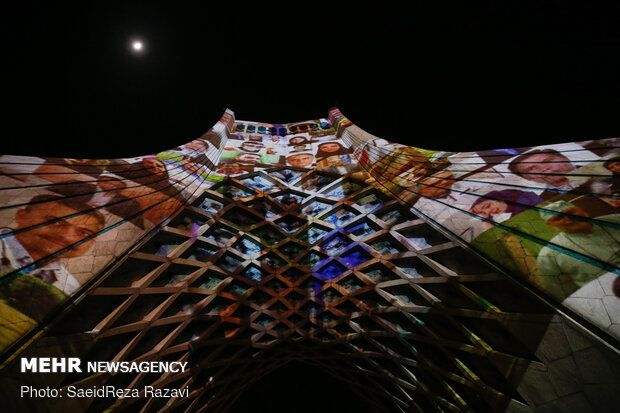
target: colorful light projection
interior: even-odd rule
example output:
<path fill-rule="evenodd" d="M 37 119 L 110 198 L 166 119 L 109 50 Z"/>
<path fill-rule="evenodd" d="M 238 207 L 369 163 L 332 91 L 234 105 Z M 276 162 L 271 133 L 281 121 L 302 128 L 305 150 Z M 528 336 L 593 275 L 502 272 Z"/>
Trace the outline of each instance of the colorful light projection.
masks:
<path fill-rule="evenodd" d="M 332 109 L 329 119 L 282 125 L 235 121 L 230 112 L 203 138 L 153 156 L 116 160 L 62 160 L 4 156 L 0 158 L 3 221 L 0 332 L 2 348 L 9 348 L 75 297 L 84 296 L 75 310 L 80 318 L 66 317 L 45 335 L 53 341 L 76 335 L 87 341 L 72 349 L 79 357 L 128 360 L 144 357 L 172 357 L 191 361 L 196 370 L 192 377 L 150 377 L 151 384 L 184 383 L 192 387 L 192 406 L 223 410 L 257 368 L 294 356 L 346 375 L 349 369 L 370 374 L 354 386 L 375 408 L 425 411 L 438 404 L 452 410 L 502 411 L 515 402 L 534 407 L 562 401 L 563 386 L 551 400 L 537 396 L 532 376 L 536 363 L 544 363 L 550 377 L 564 372 L 546 352 L 557 336 L 545 334 L 550 329 L 565 331 L 566 337 L 579 335 L 565 318 L 557 318 L 554 306 L 566 306 L 611 336 L 618 337 L 618 303 L 617 140 L 613 139 L 541 147 L 454 153 L 407 147 L 370 136 Z M 330 366 L 303 343 L 307 340 L 338 347 Z M 612 363 L 618 362 L 590 338 L 579 336 L 596 354 Z M 210 354 L 229 353 L 226 346 L 240 346 L 239 353 L 221 360 L 214 370 Z M 566 354 L 581 364 L 588 358 L 574 348 Z M 461 244 L 486 258 L 494 267 L 468 254 Z M 157 401 L 116 401 L 121 406 L 144 403 L 155 406 Z M 67 377 L 62 383 L 80 383 L 85 377 Z M 109 408 L 96 399 L 89 409 Z M 601 380 L 612 383 L 614 376 L 602 372 Z M 134 386 L 148 379 L 129 376 Z M 168 407 L 180 407 L 188 400 L 175 400 Z M 35 251 L 34 238 L 46 248 Z M 510 278 L 514 275 L 523 282 L 517 287 Z M 396 360 L 393 370 L 380 367 Z M 83 383 L 109 379 L 89 377 Z M 402 388 L 389 390 L 386 381 Z"/>

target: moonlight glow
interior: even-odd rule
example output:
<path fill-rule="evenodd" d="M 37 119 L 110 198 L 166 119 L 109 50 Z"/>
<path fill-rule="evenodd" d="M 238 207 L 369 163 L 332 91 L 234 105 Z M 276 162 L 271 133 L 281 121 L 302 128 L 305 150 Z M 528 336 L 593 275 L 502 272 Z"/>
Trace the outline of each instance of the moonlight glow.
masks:
<path fill-rule="evenodd" d="M 145 49 L 145 45 L 143 41 L 139 39 L 132 39 L 130 42 L 130 50 L 135 54 L 140 54 L 144 53 Z"/>

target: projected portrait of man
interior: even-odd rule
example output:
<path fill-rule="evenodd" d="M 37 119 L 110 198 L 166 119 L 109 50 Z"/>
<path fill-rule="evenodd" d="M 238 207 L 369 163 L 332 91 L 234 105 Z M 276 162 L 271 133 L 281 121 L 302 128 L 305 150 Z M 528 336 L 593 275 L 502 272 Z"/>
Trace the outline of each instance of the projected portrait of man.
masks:
<path fill-rule="evenodd" d="M 261 159 L 260 155 L 252 153 L 241 153 L 237 155 L 236 155 L 235 159 L 239 162 L 246 163 L 251 163 L 256 164 L 254 163 L 259 163 Z"/>
<path fill-rule="evenodd" d="M 185 150 L 185 152 L 207 152 L 209 148 L 209 144 L 208 142 L 201 139 L 197 139 L 195 140 L 190 142 L 182 146 Z"/>
<path fill-rule="evenodd" d="M 541 249 L 535 257 L 515 235 L 505 234 L 500 241 L 505 247 L 506 251 L 513 256 L 523 272 L 535 276 L 534 281 L 544 287 L 546 291 L 555 291 L 557 298 L 563 299 L 592 280 L 605 273 L 605 269 L 594 264 L 588 257 L 616 266 L 620 265 L 620 230 L 614 227 L 620 223 L 620 214 L 612 214 L 596 218 L 610 223 L 613 225 L 596 225 L 589 220 L 586 211 L 566 201 L 557 201 L 542 207 L 545 211 L 540 211 L 540 216 L 548 226 L 560 232 L 549 240 L 549 244 Z"/>
<path fill-rule="evenodd" d="M 311 166 L 314 161 L 314 156 L 310 153 L 302 153 L 293 155 L 287 157 L 287 164 L 294 167 L 306 168 Z"/>
<path fill-rule="evenodd" d="M 566 156 L 554 150 L 534 150 L 523 154 L 517 157 L 509 164 L 508 169 L 513 173 L 527 180 L 543 184 L 548 188 L 559 190 L 570 190 L 577 186 L 568 179 L 566 175 L 575 169 L 575 167 Z M 547 199 L 558 192 L 553 192 L 542 197 Z"/>
<path fill-rule="evenodd" d="M 248 141 L 249 142 L 244 142 L 239 148 L 243 151 L 255 153 L 260 151 L 264 149 L 264 145 L 260 142 L 256 142 Z"/>
<path fill-rule="evenodd" d="M 40 195 L 31 199 L 29 204 L 16 212 L 14 219 L 15 228 L 6 228 L 0 231 L 6 234 L 12 231 L 16 232 L 14 236 L 9 236 L 0 240 L 1 256 L 0 273 L 5 274 L 14 270 L 19 270 L 27 267 L 39 260 L 49 258 L 65 249 L 66 250 L 43 265 L 26 272 L 52 285 L 68 294 L 74 291 L 79 287 L 79 283 L 63 266 L 58 260 L 62 258 L 72 258 L 82 256 L 91 248 L 95 241 L 94 236 L 104 228 L 105 223 L 104 216 L 96 210 L 68 218 L 62 219 L 67 216 L 79 213 L 90 208 L 88 204 L 72 199 L 58 199 L 52 195 Z"/>

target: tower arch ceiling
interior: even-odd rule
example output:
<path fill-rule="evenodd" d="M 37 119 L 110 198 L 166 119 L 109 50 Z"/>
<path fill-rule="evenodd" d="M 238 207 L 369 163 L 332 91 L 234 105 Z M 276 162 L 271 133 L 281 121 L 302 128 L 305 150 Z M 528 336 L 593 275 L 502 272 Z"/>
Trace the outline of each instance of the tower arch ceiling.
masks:
<path fill-rule="evenodd" d="M 426 411 L 434 406 L 457 411 L 505 411 L 518 408 L 560 408 L 571 394 L 601 411 L 586 387 L 595 368 L 599 398 L 617 385 L 618 295 L 617 161 L 618 141 L 613 139 L 468 152 L 431 150 L 394 143 L 365 132 L 334 107 L 325 118 L 282 124 L 236 120 L 231 110 L 201 138 L 157 154 L 123 159 L 83 159 L 0 156 L 2 272 L 0 279 L 3 354 L 2 391 L 9 391 L 26 379 L 14 373 L 16 356 L 48 351 L 93 360 L 139 361 L 160 360 L 188 362 L 188 372 L 169 375 L 122 374 L 114 376 L 64 375 L 49 378 L 49 385 L 60 387 L 109 383 L 136 388 L 150 385 L 190 388 L 190 396 L 181 400 L 95 400 L 89 408 L 226 411 L 234 399 L 229 386 L 244 384 L 287 361 L 300 360 L 322 367 L 347 382 L 378 412 L 392 398 L 394 411 Z M 557 381 L 558 374 L 569 375 L 571 383 Z M 567 359 L 580 368 L 565 369 Z"/>

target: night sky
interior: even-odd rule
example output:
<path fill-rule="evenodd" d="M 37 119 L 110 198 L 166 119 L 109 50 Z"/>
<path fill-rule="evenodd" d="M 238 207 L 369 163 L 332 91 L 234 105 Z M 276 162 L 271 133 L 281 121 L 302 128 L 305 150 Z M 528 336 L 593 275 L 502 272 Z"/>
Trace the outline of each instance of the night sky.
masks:
<path fill-rule="evenodd" d="M 396 8 L 379 5 L 331 2 L 331 9 L 312 6 L 278 9 L 254 1 L 253 6 L 204 6 L 207 2 L 87 2 L 60 5 L 49 2 L 15 2 L 3 10 L 3 52 L 2 79 L 3 153 L 81 157 L 122 157 L 157 152 L 198 137 L 218 120 L 226 107 L 233 109 L 238 119 L 271 122 L 292 122 L 327 116 L 327 109 L 337 105 L 355 124 L 380 137 L 429 149 L 460 150 L 505 147 L 620 136 L 620 4 L 541 0 L 514 2 L 478 1 L 475 6 L 463 1 L 421 2 Z M 129 53 L 129 38 L 141 35 L 149 49 L 140 57 Z"/>

